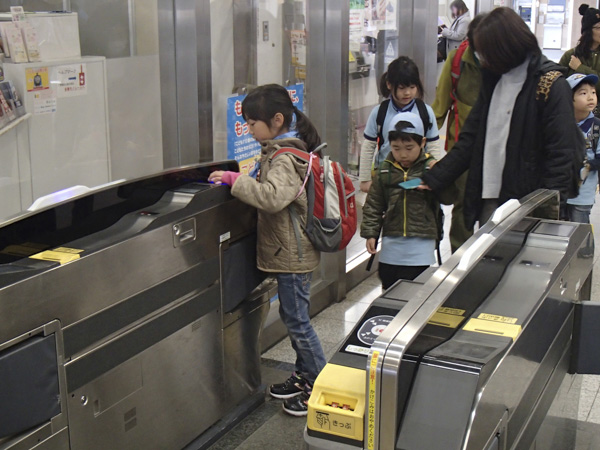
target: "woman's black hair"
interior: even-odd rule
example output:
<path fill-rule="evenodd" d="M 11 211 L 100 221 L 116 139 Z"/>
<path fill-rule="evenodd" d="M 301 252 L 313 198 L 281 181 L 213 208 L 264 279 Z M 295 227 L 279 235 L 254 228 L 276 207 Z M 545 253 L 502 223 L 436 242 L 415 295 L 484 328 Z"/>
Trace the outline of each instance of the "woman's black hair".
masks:
<path fill-rule="evenodd" d="M 477 28 L 481 22 L 487 15 L 487 13 L 481 13 L 476 15 L 473 19 L 469 24 L 467 35 L 467 39 L 469 43 L 469 45 L 473 52 L 477 51 L 476 50 L 474 35 Z"/>
<path fill-rule="evenodd" d="M 413 133 L 409 133 L 405 131 L 408 128 L 413 128 L 414 126 L 410 122 L 404 121 L 400 121 L 395 125 L 394 130 L 389 132 L 388 137 L 388 142 L 396 141 L 399 140 L 403 142 L 408 142 L 412 140 L 418 144 L 418 145 L 422 145 L 424 137 L 418 134 Z"/>
<path fill-rule="evenodd" d="M 499 75 L 503 74 L 522 64 L 528 57 L 541 55 L 541 51 L 535 36 L 520 16 L 510 8 L 502 7 L 490 11 L 477 27 L 474 34 L 474 38 L 478 52 L 482 57 L 482 66 Z"/>
<path fill-rule="evenodd" d="M 577 58 L 582 59 L 586 59 L 590 58 L 593 45 L 594 45 L 593 34 L 593 29 L 587 29 L 582 32 L 581 36 L 575 48 L 574 54 Z"/>
<path fill-rule="evenodd" d="M 452 10 L 452 8 L 456 8 L 458 13 L 457 17 L 459 17 L 469 11 L 469 10 L 464 1 L 462 0 L 454 0 L 450 5 L 450 10 Z"/>
<path fill-rule="evenodd" d="M 407 56 L 400 56 L 391 62 L 388 67 L 388 71 L 381 76 L 380 83 L 380 89 L 382 96 L 387 97 L 400 86 L 408 87 L 409 86 L 416 86 L 418 90 L 418 97 L 422 99 L 424 96 L 424 89 L 420 77 L 418 68 L 415 62 Z M 387 82 L 392 86 L 392 90 L 388 89 Z"/>
<path fill-rule="evenodd" d="M 321 139 L 316 129 L 305 114 L 293 105 L 288 92 L 283 86 L 276 84 L 267 84 L 253 89 L 242 102 L 242 115 L 245 120 L 253 120 L 262 121 L 270 126 L 272 120 L 277 113 L 282 113 L 284 120 L 283 127 L 289 130 L 291 128 L 294 114 L 296 115 L 295 129 L 300 137 L 307 145 L 310 152 L 321 144 Z"/>

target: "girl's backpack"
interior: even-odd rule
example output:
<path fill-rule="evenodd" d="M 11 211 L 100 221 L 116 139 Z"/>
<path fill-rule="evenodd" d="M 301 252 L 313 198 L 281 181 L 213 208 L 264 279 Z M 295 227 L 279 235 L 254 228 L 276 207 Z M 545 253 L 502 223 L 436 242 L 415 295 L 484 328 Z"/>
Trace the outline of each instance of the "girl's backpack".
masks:
<path fill-rule="evenodd" d="M 273 154 L 272 159 L 280 155 L 289 154 L 309 165 L 297 198 L 306 190 L 308 204 L 307 223 L 303 228 L 311 242 L 317 250 L 324 252 L 334 252 L 344 249 L 356 233 L 357 225 L 357 216 L 355 200 L 355 191 L 353 183 L 340 164 L 321 154 L 322 149 L 326 147 L 325 143 L 309 153 L 295 148 L 284 147 L 278 150 Z M 298 247 L 300 250 L 300 219 L 292 203 L 289 209 L 298 242 Z"/>

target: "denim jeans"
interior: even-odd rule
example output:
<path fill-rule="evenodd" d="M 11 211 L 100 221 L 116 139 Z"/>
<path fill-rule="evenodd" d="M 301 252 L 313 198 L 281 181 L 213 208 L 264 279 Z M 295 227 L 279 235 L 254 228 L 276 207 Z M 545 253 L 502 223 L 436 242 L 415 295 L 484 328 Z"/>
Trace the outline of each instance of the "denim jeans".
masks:
<path fill-rule="evenodd" d="M 567 210 L 568 220 L 572 222 L 590 224 L 590 216 L 591 210 L 593 205 L 577 205 L 567 204 Z M 587 258 L 592 257 L 594 253 L 594 241 L 592 236 L 590 235 L 587 240 L 585 246 L 581 248 L 578 254 L 580 257 Z"/>
<path fill-rule="evenodd" d="M 577 205 L 567 204 L 567 211 L 568 217 L 571 222 L 583 223 L 590 224 L 590 213 L 593 205 Z"/>
<path fill-rule="evenodd" d="M 287 328 L 292 346 L 296 353 L 295 371 L 300 374 L 312 385 L 319 373 L 326 363 L 325 356 L 318 337 L 310 322 L 309 310 L 310 304 L 310 287 L 312 276 L 311 272 L 299 274 L 293 273 L 277 274 L 279 300 L 280 304 L 279 312 L 282 320 Z"/>

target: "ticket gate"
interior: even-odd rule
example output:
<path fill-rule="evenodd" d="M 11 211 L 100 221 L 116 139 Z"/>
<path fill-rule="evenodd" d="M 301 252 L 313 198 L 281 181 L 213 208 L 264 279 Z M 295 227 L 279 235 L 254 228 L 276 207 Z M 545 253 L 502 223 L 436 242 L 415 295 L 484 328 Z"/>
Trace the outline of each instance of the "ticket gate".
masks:
<path fill-rule="evenodd" d="M 149 449 L 206 448 L 215 429 L 225 429 L 227 420 L 235 421 L 265 396 L 260 391 L 260 359 L 259 338 L 273 289 L 255 267 L 256 210 L 232 197 L 228 188 L 207 183 L 207 176 L 214 169 L 238 171 L 237 162 L 225 162 L 181 168 L 134 181 L 118 183 L 18 217 L 0 225 L 0 449 Z"/>
<path fill-rule="evenodd" d="M 400 281 L 373 303 L 316 380 L 309 406 L 305 439 L 311 449 L 475 450 L 553 448 L 548 441 L 541 446 L 543 423 L 562 385 L 572 388 L 572 373 L 597 373 L 598 367 L 583 367 L 582 362 L 598 358 L 598 331 L 582 319 L 589 315 L 599 318 L 597 304 L 590 303 L 593 240 L 590 226 L 537 218 L 538 213 L 556 210 L 558 199 L 556 192 L 540 190 L 519 201 L 511 201 L 498 209 L 490 221 L 483 227 L 439 269 L 412 282 Z M 554 448 L 567 449 L 574 443 L 574 433 L 568 443 L 564 439 Z M 569 394 L 577 403 L 579 392 L 574 388 Z"/>

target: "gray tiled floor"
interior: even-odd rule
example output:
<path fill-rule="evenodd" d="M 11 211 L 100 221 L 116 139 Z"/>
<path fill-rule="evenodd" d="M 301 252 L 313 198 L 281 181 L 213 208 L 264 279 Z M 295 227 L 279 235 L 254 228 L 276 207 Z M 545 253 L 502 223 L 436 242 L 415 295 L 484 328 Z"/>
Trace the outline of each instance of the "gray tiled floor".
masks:
<path fill-rule="evenodd" d="M 211 450 L 248 450 L 265 448 L 298 450 L 305 449 L 302 433 L 305 424 L 304 420 L 287 416 L 281 409 L 281 401 L 267 398 L 265 403 L 212 447 Z M 368 307 L 371 302 L 381 294 L 381 287 L 377 276 L 373 275 L 350 292 L 345 300 L 326 309 L 313 319 L 313 325 L 322 342 L 328 360 Z M 577 422 L 572 425 L 577 428 L 577 443 L 576 450 L 600 450 L 600 376 L 583 376 Z M 263 354 L 263 381 L 265 385 L 284 380 L 293 369 L 294 355 L 288 340 L 284 340 Z M 593 283 L 592 300 L 600 301 L 600 277 Z M 592 223 L 596 225 L 597 230 L 600 226 L 600 207 L 595 207 L 592 211 Z M 600 244 L 598 244 L 595 260 L 595 270 L 600 270 Z M 446 257 L 451 253 L 446 238 L 442 246 L 442 254 Z M 452 211 L 448 208 L 446 218 L 450 217 Z"/>

